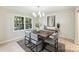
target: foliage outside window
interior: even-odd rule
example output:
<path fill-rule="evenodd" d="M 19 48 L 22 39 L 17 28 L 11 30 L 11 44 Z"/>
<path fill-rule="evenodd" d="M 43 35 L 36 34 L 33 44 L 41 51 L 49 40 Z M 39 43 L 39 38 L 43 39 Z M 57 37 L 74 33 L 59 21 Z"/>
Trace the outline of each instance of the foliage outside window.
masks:
<path fill-rule="evenodd" d="M 25 29 L 31 29 L 32 27 L 32 22 L 31 18 L 27 18 L 26 16 L 25 21 Z"/>
<path fill-rule="evenodd" d="M 14 18 L 14 30 L 20 30 L 24 29 L 24 17 L 16 16 Z"/>

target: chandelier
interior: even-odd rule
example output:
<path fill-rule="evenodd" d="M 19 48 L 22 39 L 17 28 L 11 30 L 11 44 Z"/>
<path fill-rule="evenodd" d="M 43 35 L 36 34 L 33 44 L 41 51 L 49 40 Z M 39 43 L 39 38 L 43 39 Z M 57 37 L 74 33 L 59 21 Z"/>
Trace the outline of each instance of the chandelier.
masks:
<path fill-rule="evenodd" d="M 35 7 L 38 8 L 34 11 L 36 12 L 33 12 L 33 16 L 36 17 L 40 17 L 40 18 L 45 16 L 45 13 L 44 12 L 40 10 L 40 6 Z"/>

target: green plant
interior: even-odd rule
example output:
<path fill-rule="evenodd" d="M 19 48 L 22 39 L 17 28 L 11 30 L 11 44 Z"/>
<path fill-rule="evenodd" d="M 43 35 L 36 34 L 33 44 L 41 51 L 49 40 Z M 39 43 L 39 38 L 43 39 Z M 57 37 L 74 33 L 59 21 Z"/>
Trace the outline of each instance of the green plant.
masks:
<path fill-rule="evenodd" d="M 36 23 L 35 25 L 38 29 L 39 27 L 39 23 Z"/>

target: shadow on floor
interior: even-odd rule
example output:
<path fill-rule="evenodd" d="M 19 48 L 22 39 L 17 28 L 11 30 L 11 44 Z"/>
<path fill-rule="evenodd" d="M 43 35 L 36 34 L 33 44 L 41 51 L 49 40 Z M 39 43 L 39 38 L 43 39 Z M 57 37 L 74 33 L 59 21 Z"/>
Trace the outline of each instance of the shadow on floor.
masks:
<path fill-rule="evenodd" d="M 29 48 L 25 46 L 24 41 L 25 40 L 20 40 L 16 42 L 27 52 L 32 52 Z M 58 43 L 58 52 L 65 52 L 65 45 L 61 43 Z M 52 46 L 52 48 L 48 46 L 46 48 L 52 51 L 53 53 L 54 51 Z M 40 51 L 43 52 L 50 52 L 46 50 L 42 50 L 44 51 Z M 39 48 L 40 48 L 40 47 L 39 46 Z"/>

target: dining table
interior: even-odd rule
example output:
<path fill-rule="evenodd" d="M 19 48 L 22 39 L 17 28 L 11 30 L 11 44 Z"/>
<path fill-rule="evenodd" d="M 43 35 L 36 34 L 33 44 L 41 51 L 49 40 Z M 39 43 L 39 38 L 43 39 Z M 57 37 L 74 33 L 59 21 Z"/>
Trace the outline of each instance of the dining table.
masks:
<path fill-rule="evenodd" d="M 45 49 L 46 43 L 43 41 L 49 38 L 49 36 L 53 34 L 55 32 L 51 31 L 49 31 L 45 30 L 47 31 L 43 30 L 45 31 L 41 30 L 39 31 L 34 31 L 33 33 L 37 34 L 39 39 L 40 38 L 41 38 L 43 42 L 42 50 L 41 51 Z M 57 51 L 57 50 L 56 49 L 56 51 Z"/>
<path fill-rule="evenodd" d="M 47 38 L 55 32 L 51 31 L 53 32 L 42 30 L 38 31 L 33 31 L 33 33 L 34 33 L 41 37 L 45 39 L 46 38 Z"/>

